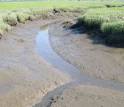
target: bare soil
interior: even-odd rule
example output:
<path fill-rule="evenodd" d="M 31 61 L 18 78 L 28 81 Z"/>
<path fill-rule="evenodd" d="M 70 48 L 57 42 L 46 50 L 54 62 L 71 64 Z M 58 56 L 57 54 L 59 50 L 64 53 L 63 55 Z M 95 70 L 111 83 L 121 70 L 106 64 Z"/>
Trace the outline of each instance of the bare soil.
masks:
<path fill-rule="evenodd" d="M 97 78 L 111 80 L 122 82 L 124 82 L 124 48 L 119 48 L 109 47 L 99 43 L 100 42 L 99 38 L 94 37 L 90 37 L 90 35 L 85 32 L 84 33 L 82 28 L 82 32 L 75 30 L 63 28 L 63 24 L 61 23 L 57 24 L 52 26 L 50 32 L 51 37 L 50 35 L 51 44 L 54 50 L 62 57 L 67 61 L 72 64 L 76 66 L 80 71 L 80 72 L 85 73 L 91 76 L 93 76 Z M 56 30 L 58 32 L 53 32 Z"/>
<path fill-rule="evenodd" d="M 35 44 L 35 40 L 36 36 L 39 31 L 41 26 L 57 21 L 59 20 L 53 19 L 45 20 L 39 20 L 31 22 L 27 22 L 26 24 L 21 24 L 16 27 L 10 32 L 3 36 L 0 42 L 0 107 L 59 107 L 83 107 L 81 106 L 90 107 L 119 107 L 123 107 L 124 103 L 124 93 L 110 89 L 101 88 L 96 86 L 80 84 L 76 85 L 72 82 L 72 85 L 66 84 L 72 81 L 72 78 L 66 74 L 61 72 L 43 59 L 42 56 L 39 56 L 36 50 Z M 91 75 L 91 74 L 97 77 L 98 74 L 104 78 L 110 79 L 112 78 L 117 76 L 119 81 L 123 81 L 123 64 L 122 57 L 117 58 L 118 51 L 110 51 L 110 50 L 101 50 L 107 48 L 101 48 L 102 46 L 93 45 L 91 41 L 87 39 L 85 35 L 81 36 L 80 34 L 75 33 L 65 30 L 57 24 L 56 26 L 52 27 L 52 32 L 51 41 L 52 45 L 57 52 L 65 59 L 74 64 L 81 69 L 82 62 L 85 69 L 84 71 Z M 110 63 L 115 65 L 113 65 L 113 70 L 115 69 L 119 71 L 110 71 L 108 74 L 107 71 L 103 72 L 98 72 L 100 68 L 102 69 L 106 69 L 107 65 L 110 66 Z M 110 53 L 111 54 L 116 57 L 111 57 Z M 104 66 L 101 65 L 104 63 Z"/>
<path fill-rule="evenodd" d="M 65 28 L 62 23 L 60 24 L 51 25 L 49 33 L 50 35 L 51 44 L 54 50 L 64 59 L 75 66 L 81 71 L 83 76 L 84 73 L 95 77 L 101 79 L 106 79 L 110 80 L 114 81 L 123 82 L 123 66 L 123 60 L 121 58 L 117 60 L 122 62 L 118 63 L 119 62 L 115 62 L 115 60 L 118 56 L 122 57 L 123 53 L 123 49 L 119 49 L 107 47 L 99 44 L 93 44 L 92 40 L 90 39 L 89 38 L 87 34 L 80 34 L 79 32 L 70 30 Z M 48 92 L 43 98 L 40 103 L 39 103 L 32 107 L 123 107 L 124 103 L 124 92 L 122 91 L 118 91 L 113 89 L 100 87 L 100 86 L 76 82 L 71 82 L 67 84 L 65 84 L 62 86 L 58 87 L 52 91 Z M 106 72 L 98 73 L 101 72 L 99 68 L 104 69 L 108 71 L 107 65 L 108 63 L 110 68 L 111 72 Z M 115 75 L 119 78 L 119 80 L 115 79 L 113 80 L 113 75 L 118 74 L 119 75 Z M 83 65 L 84 65 L 90 69 L 81 69 L 82 64 Z M 122 65 L 118 65 L 121 63 Z M 115 69 L 116 69 L 114 72 L 113 70 Z M 121 71 L 121 75 L 119 74 Z M 115 71 L 118 70 L 120 71 L 118 72 L 119 71 Z M 104 64 L 103 66 L 101 65 Z M 110 65 L 113 64 L 115 65 Z M 111 68 L 114 67 L 113 69 Z M 121 76 L 121 81 L 120 79 Z"/>
<path fill-rule="evenodd" d="M 61 88 L 57 90 L 52 91 L 49 95 L 45 96 L 41 103 L 38 104 L 34 107 L 123 107 L 124 103 L 124 93 L 120 92 L 119 92 L 112 90 L 107 89 L 94 86 L 88 85 L 83 85 L 79 84 L 81 85 L 71 85 L 68 87 L 62 90 Z"/>
<path fill-rule="evenodd" d="M 38 32 L 39 30 L 40 32 L 40 27 L 46 24 L 54 22 L 56 20 L 38 20 L 40 21 L 27 22 L 27 24 L 21 24 L 14 28 L 13 29 L 12 31 L 5 35 L 4 36 L 0 41 L 0 107 L 26 107 L 31 106 L 36 103 L 40 99 L 49 91 L 53 89 L 62 84 L 67 83 L 70 79 L 71 78 L 67 75 L 63 74 L 60 72 L 55 68 L 54 68 L 41 57 L 37 54 L 35 44 L 35 39 Z"/>

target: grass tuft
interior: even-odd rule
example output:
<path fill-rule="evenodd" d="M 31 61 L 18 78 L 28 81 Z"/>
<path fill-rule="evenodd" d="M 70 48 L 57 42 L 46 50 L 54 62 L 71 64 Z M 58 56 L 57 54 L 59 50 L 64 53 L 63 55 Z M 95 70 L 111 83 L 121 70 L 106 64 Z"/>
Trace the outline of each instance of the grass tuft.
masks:
<path fill-rule="evenodd" d="M 118 21 L 116 22 L 111 22 L 103 23 L 101 27 L 101 31 L 104 33 L 109 34 L 124 34 L 124 21 Z"/>
<path fill-rule="evenodd" d="M 109 43 L 124 43 L 124 7 L 114 7 L 110 8 L 111 7 L 107 8 L 103 8 L 91 9 L 87 11 L 84 15 L 78 18 L 78 23 L 85 26 L 86 27 L 92 30 L 99 30 L 104 36 L 108 44 Z"/>
<path fill-rule="evenodd" d="M 11 26 L 13 26 L 17 25 L 18 21 L 17 19 L 17 15 L 14 13 L 11 13 L 7 14 L 7 15 L 3 17 L 4 22 L 5 22 Z"/>
<path fill-rule="evenodd" d="M 0 35 L 1 35 L 5 34 L 3 33 L 9 31 L 11 28 L 8 24 L 4 23 L 1 19 L 0 21 Z"/>
<path fill-rule="evenodd" d="M 30 19 L 30 15 L 27 13 L 17 13 L 17 19 L 19 23 L 24 23 L 28 20 Z"/>

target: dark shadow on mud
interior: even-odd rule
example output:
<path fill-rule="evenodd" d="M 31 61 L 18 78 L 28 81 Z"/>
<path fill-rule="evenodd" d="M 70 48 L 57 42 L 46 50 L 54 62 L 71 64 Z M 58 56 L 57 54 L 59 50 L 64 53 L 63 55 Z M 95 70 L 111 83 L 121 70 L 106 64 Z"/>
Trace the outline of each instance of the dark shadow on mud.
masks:
<path fill-rule="evenodd" d="M 124 42 L 116 43 L 109 43 L 106 38 L 106 35 L 102 33 L 99 29 L 96 29 L 92 30 L 87 28 L 81 24 L 77 23 L 70 26 L 68 26 L 64 27 L 68 30 L 70 30 L 75 34 L 87 34 L 89 39 L 91 39 L 93 44 L 101 44 L 109 47 L 120 48 L 124 48 Z"/>

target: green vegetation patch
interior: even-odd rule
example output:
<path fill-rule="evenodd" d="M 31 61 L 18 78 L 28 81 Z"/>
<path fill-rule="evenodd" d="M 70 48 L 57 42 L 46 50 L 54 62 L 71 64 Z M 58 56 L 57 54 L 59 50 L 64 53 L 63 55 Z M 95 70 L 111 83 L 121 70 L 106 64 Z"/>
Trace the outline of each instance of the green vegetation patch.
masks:
<path fill-rule="evenodd" d="M 99 28 L 103 22 L 107 22 L 108 20 L 108 18 L 106 17 L 104 17 L 100 15 L 93 15 L 85 14 L 85 15 L 81 17 L 78 19 L 79 23 L 81 23 L 85 25 L 87 27 L 91 29 L 95 28 Z"/>
<path fill-rule="evenodd" d="M 109 38 L 108 40 L 114 40 L 114 41 L 118 40 L 120 41 L 119 37 L 120 38 L 123 40 L 124 36 L 124 2 L 116 1 L 111 0 L 113 1 L 106 0 L 102 1 L 98 0 L 92 1 L 93 0 L 83 1 L 76 0 L 74 1 L 67 1 L 69 0 L 59 1 L 50 0 L 48 1 L 40 1 L 34 2 L 36 1 L 24 2 L 0 2 L 0 34 L 1 34 L 6 31 L 7 31 L 12 27 L 10 26 L 14 26 L 18 23 L 24 23 L 28 20 L 32 20 L 42 18 L 47 18 L 51 12 L 55 11 L 54 12 L 58 9 L 62 9 L 60 10 L 64 12 L 69 11 L 76 11 L 81 10 L 83 15 L 78 17 L 78 23 L 86 26 L 87 28 L 92 29 L 99 29 L 103 34 L 108 35 L 105 37 Z M 114 38 L 115 39 L 109 39 L 112 38 Z"/>
<path fill-rule="evenodd" d="M 17 19 L 19 23 L 24 23 L 28 20 L 30 19 L 30 15 L 27 13 L 19 13 L 21 12 L 17 13 Z"/>
<path fill-rule="evenodd" d="M 18 22 L 16 13 L 9 13 L 3 17 L 4 22 L 5 22 L 10 25 L 13 26 L 15 26 Z"/>
<path fill-rule="evenodd" d="M 6 32 L 10 30 L 11 28 L 8 24 L 4 23 L 1 19 L 0 22 L 0 35 L 2 35 Z"/>
<path fill-rule="evenodd" d="M 112 8 L 108 7 L 110 8 L 103 8 L 89 9 L 85 14 L 78 18 L 78 23 L 79 23 L 92 30 L 97 30 L 97 29 L 101 31 L 101 33 L 105 35 L 104 37 L 106 37 L 106 41 L 109 43 L 120 43 L 124 42 L 124 7 L 110 7 Z"/>
<path fill-rule="evenodd" d="M 111 22 L 103 23 L 101 27 L 101 31 L 107 34 L 124 34 L 124 21 L 118 21 L 114 22 Z"/>

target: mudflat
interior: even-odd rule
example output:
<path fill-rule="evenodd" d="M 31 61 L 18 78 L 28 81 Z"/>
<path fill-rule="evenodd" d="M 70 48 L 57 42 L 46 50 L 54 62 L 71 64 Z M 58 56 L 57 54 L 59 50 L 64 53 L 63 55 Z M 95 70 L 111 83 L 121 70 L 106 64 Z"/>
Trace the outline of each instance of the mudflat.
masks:
<path fill-rule="evenodd" d="M 104 77 L 104 78 L 99 77 L 98 81 L 107 79 L 108 81 L 106 81 L 102 84 L 102 82 L 101 81 L 101 86 L 92 84 L 93 81 L 83 82 L 84 83 L 77 81 L 78 82 L 71 81 L 70 83 L 62 85 L 63 86 L 58 87 L 52 91 L 48 92 L 43 98 L 40 103 L 39 103 L 32 107 L 83 107 L 81 106 L 88 107 L 123 107 L 124 103 L 123 101 L 124 99 L 124 93 L 122 89 L 122 91 L 116 90 L 117 87 L 115 85 L 114 89 L 110 88 L 111 86 L 108 88 L 102 87 L 102 85 L 103 85 L 103 87 L 109 80 L 115 82 L 115 84 L 120 83 L 120 81 L 111 79 L 110 77 L 111 77 L 110 73 L 106 74 L 107 76 L 108 74 L 108 78 L 106 78 L 103 76 L 105 76 L 104 72 L 102 72 L 104 73 L 99 75 Z M 107 47 L 101 45 L 95 46 L 87 36 L 89 36 L 87 34 L 83 35 L 78 32 L 72 32 L 71 30 L 63 28 L 62 21 L 62 23 L 58 23 L 53 25 L 49 28 L 49 32 L 51 45 L 54 51 L 58 53 L 63 59 L 77 67 L 82 73 L 82 79 L 84 76 L 84 74 L 90 75 L 92 77 L 98 78 L 96 74 L 95 76 L 95 72 L 101 72 L 93 67 L 98 63 L 100 64 L 102 63 L 97 60 L 99 59 L 95 60 L 95 63 L 94 63 L 89 60 L 86 61 L 86 63 L 86 64 L 90 63 L 94 66 L 89 66 L 91 67 L 90 70 L 92 70 L 92 67 L 96 71 L 92 73 L 93 72 L 88 71 L 86 72 L 82 72 L 82 68 L 81 70 L 76 64 L 80 64 L 85 63 L 85 61 L 82 61 L 82 63 L 79 62 L 84 59 L 85 59 L 85 56 L 82 56 L 80 55 L 83 50 L 85 52 L 83 53 L 91 52 L 88 50 L 84 50 L 80 47 L 86 48 L 84 49 L 90 49 L 92 44 L 92 49 L 93 48 L 96 47 L 96 49 L 99 49 L 94 53 L 97 57 L 97 53 L 101 51 L 101 53 L 103 53 L 103 48 L 105 52 L 109 54 L 113 51 L 113 56 L 119 54 L 121 57 L 121 50 L 123 53 L 123 49 L 118 50 L 114 50 L 114 48 L 111 48 L 110 53 L 109 52 L 110 47 L 107 48 Z M 107 55 L 107 57 L 104 55 L 106 54 L 101 54 L 101 59 L 104 58 L 109 58 Z M 94 57 L 92 53 L 88 53 L 88 56 L 89 54 L 91 58 Z M 82 45 L 81 46 L 82 42 L 87 43 L 87 45 Z M 116 57 L 111 57 L 113 58 L 112 60 L 110 56 L 110 62 L 111 61 Z M 77 61 L 77 63 L 73 63 L 73 61 Z M 111 72 L 114 73 L 118 73 L 117 71 L 115 72 Z M 108 86 L 111 84 L 107 83 Z M 80 59 L 75 59 L 78 57 Z M 117 76 L 122 76 L 118 74 Z M 123 86 L 123 82 L 121 85 Z M 105 59 L 106 62 L 107 59 Z M 123 65 L 123 60 L 122 63 Z"/>
<path fill-rule="evenodd" d="M 60 89 L 56 90 L 50 93 L 45 97 L 44 98 L 41 103 L 38 104 L 34 107 L 83 107 L 81 106 L 88 107 L 123 107 L 124 101 L 123 103 L 124 97 L 124 93 L 118 92 L 113 90 L 102 88 L 95 86 L 87 85 L 83 85 L 79 84 L 81 85 L 70 86 L 67 88 L 63 89 L 63 91 L 59 91 L 60 90 L 62 89 Z M 57 92 L 58 91 L 58 94 Z"/>
<path fill-rule="evenodd" d="M 102 79 L 111 80 L 122 82 L 124 82 L 124 50 L 123 48 L 119 48 L 111 47 L 101 44 L 99 38 L 96 38 L 99 36 L 94 37 L 90 36 L 87 32 L 82 32 L 84 29 L 81 30 L 82 33 L 74 29 L 69 29 L 63 28 L 63 23 L 58 23 L 60 24 L 52 25 L 55 27 L 51 27 L 50 34 L 51 34 L 50 38 L 51 44 L 54 50 L 62 57 L 67 61 L 72 64 L 76 66 L 80 71 L 80 72 L 85 73 L 91 76 Z M 55 28 L 57 32 L 54 32 Z"/>
<path fill-rule="evenodd" d="M 5 35 L 4 36 L 0 41 L 0 107 L 26 107 L 31 106 L 37 102 L 40 99 L 49 91 L 60 85 L 65 83 L 69 81 L 69 76 L 61 73 L 62 72 L 58 72 L 58 70 L 48 63 L 40 56 L 37 54 L 35 44 L 36 34 L 37 36 L 38 31 L 40 31 L 40 27 L 44 25 L 56 21 L 54 20 L 38 20 L 40 21 L 27 22 L 27 24 L 21 24 L 17 26 L 11 31 Z"/>
<path fill-rule="evenodd" d="M 103 88 L 98 86 L 79 83 L 76 84 L 70 76 L 70 75 L 65 73 L 54 67 L 51 63 L 47 62 L 44 58 L 37 53 L 36 48 L 36 34 L 40 31 L 40 27 L 57 21 L 57 19 L 39 20 L 31 22 L 27 22 L 26 24 L 20 24 L 2 38 L 0 44 L 0 107 L 76 107 L 74 106 L 81 107 L 83 105 L 87 107 L 112 107 L 123 107 L 124 103 L 124 92 L 118 91 L 113 89 Z M 71 39 L 70 34 L 74 36 L 74 39 L 77 34 L 72 34 L 72 32 L 65 31 L 60 25 L 56 23 L 51 29 L 51 26 L 49 31 L 50 35 L 51 44 L 54 50 L 68 62 L 67 58 L 61 55 L 70 56 L 69 55 L 75 56 L 75 54 L 65 54 L 64 52 L 71 50 L 75 51 L 75 53 L 79 54 L 75 47 L 77 43 L 76 41 L 73 49 L 63 47 L 63 41 L 59 41 L 64 38 L 64 45 L 67 47 L 66 43 L 69 40 L 64 37 L 68 37 Z M 58 47 L 63 50 L 61 51 L 57 51 Z M 80 55 L 80 60 L 85 57 Z M 86 42 L 84 38 L 80 39 Z M 119 74 L 118 74 L 120 77 L 124 75 Z M 58 52 L 63 52 L 62 55 Z M 68 43 L 72 42 L 73 44 L 73 40 Z M 88 62 L 91 63 L 91 61 Z M 51 32 L 52 29 L 52 34 Z M 80 33 L 79 36 L 80 38 Z M 71 58 L 73 57 L 68 57 Z M 100 74 L 103 75 L 105 74 Z M 106 78 L 109 79 L 111 78 Z"/>

